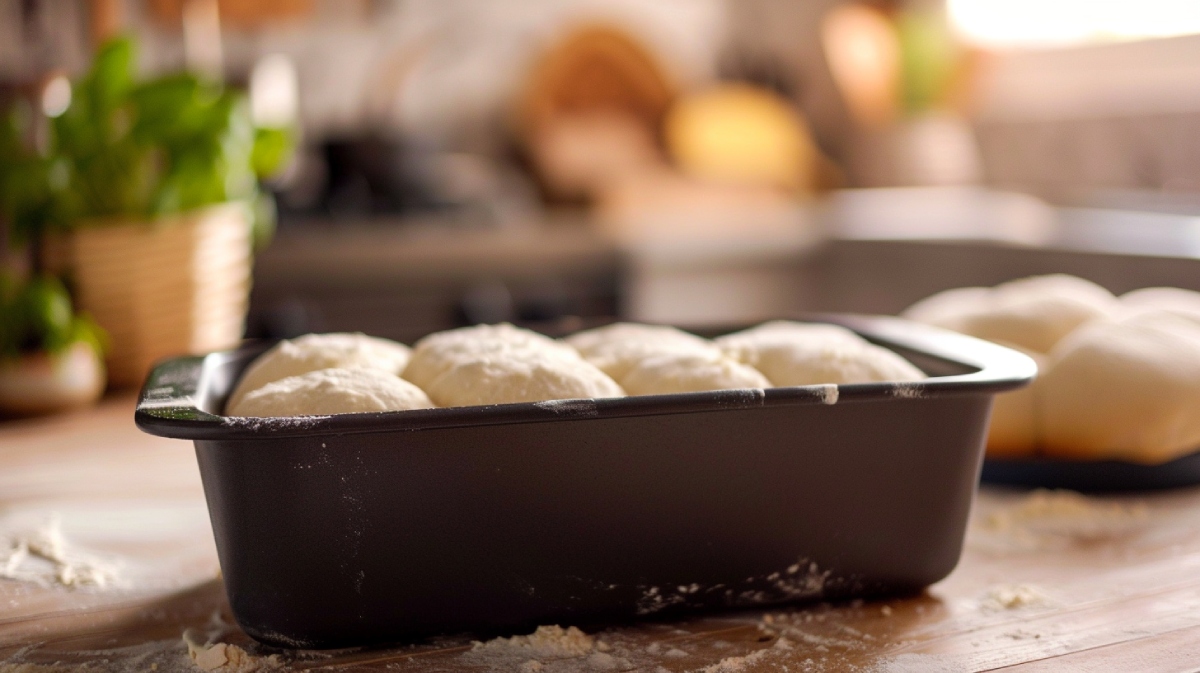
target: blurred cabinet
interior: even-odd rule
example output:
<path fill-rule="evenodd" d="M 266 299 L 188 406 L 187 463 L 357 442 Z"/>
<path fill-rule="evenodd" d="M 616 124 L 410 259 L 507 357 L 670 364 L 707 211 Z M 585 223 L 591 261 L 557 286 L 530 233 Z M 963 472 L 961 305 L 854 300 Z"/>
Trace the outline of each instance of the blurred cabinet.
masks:
<path fill-rule="evenodd" d="M 757 322 L 794 314 L 814 301 L 810 257 L 820 247 L 818 237 L 810 227 L 798 226 L 768 234 L 732 232 L 726 236 L 623 244 L 626 264 L 621 286 L 623 316 L 638 321 L 697 326 L 715 326 Z"/>
<path fill-rule="evenodd" d="M 512 321 L 551 330 L 610 319 L 617 313 L 619 255 L 613 247 L 584 227 L 571 225 L 506 229 L 463 228 L 435 222 L 387 220 L 352 224 L 318 222 L 285 228 L 257 260 L 248 336 L 285 337 L 311 331 L 359 331 L 409 342 L 430 332 L 478 322 Z"/>

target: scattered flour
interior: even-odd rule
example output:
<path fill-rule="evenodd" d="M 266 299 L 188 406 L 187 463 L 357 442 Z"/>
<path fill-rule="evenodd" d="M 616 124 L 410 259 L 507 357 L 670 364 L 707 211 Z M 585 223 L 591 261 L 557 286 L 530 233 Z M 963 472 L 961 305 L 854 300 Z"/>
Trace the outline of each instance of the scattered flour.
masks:
<path fill-rule="evenodd" d="M 1148 508 L 1142 503 L 1130 503 L 1091 498 L 1072 491 L 1060 490 L 1037 490 L 1014 505 L 982 517 L 973 528 L 971 542 L 974 546 L 997 547 L 1003 550 L 1038 550 L 1060 548 L 1076 543 L 1096 542 L 1118 538 L 1140 530 L 1148 514 Z"/>
<path fill-rule="evenodd" d="M 924 388 L 920 384 L 906 383 L 895 383 L 890 391 L 893 397 L 904 399 L 913 399 L 922 397 L 924 394 Z"/>
<path fill-rule="evenodd" d="M 592 652 L 595 647 L 595 639 L 573 626 L 565 629 L 557 625 L 539 626 L 535 632 L 529 635 L 497 638 L 484 642 L 474 641 L 471 646 L 474 651 L 506 651 L 517 650 L 540 656 L 563 657 L 580 656 Z"/>
<path fill-rule="evenodd" d="M 239 646 L 222 640 L 227 638 L 237 629 L 221 618 L 220 612 L 214 612 L 203 629 L 186 629 L 182 638 L 149 641 L 137 645 L 110 649 L 73 651 L 54 654 L 39 651 L 38 646 L 28 646 L 0 661 L 0 673 L 50 673 L 84 671 L 96 673 L 125 673 L 129 671 L 148 671 L 156 673 L 254 673 L 282 669 L 286 663 L 280 654 L 261 656 Z M 300 655 L 311 662 L 318 653 Z M 47 656 L 54 656 L 53 663 L 47 663 Z"/>
<path fill-rule="evenodd" d="M 118 579 L 118 568 L 115 564 L 71 548 L 63 534 L 60 519 L 56 515 L 37 530 L 19 533 L 0 543 L 0 549 L 7 547 L 6 557 L 0 557 L 0 578 L 34 583 L 44 586 L 55 585 L 74 588 L 83 587 L 105 588 L 115 584 Z"/>
<path fill-rule="evenodd" d="M 250 417 L 226 416 L 220 417 L 221 424 L 226 427 L 248 430 L 254 432 L 271 432 L 279 430 L 296 430 L 311 429 L 332 417 L 328 415 L 302 416 L 264 418 Z"/>
<path fill-rule="evenodd" d="M 187 649 L 187 656 L 200 670 L 212 673 L 252 673 L 282 668 L 283 663 L 279 655 L 257 656 L 236 645 L 219 641 L 234 629 L 222 619 L 219 612 L 215 612 L 210 619 L 208 627 L 202 632 L 196 629 L 187 629 L 183 634 L 182 639 Z"/>
<path fill-rule="evenodd" d="M 277 654 L 267 658 L 254 657 L 238 646 L 224 643 L 204 644 L 195 638 L 194 631 L 190 630 L 184 633 L 184 641 L 188 648 L 188 656 L 200 669 L 207 672 L 226 671 L 233 673 L 247 673 L 278 668 Z"/>
<path fill-rule="evenodd" d="M 599 412 L 595 399 L 562 399 L 560 400 L 550 400 L 533 403 L 537 407 L 564 416 L 574 416 L 595 417 Z"/>
<path fill-rule="evenodd" d="M 533 634 L 497 638 L 484 642 L 473 642 L 471 648 L 459 656 L 463 664 L 478 666 L 487 671 L 517 671 L 521 673 L 587 673 L 613 671 L 644 670 L 638 667 L 647 663 L 645 653 L 632 651 L 626 644 L 613 644 L 587 634 L 575 627 L 564 628 L 556 625 L 539 626 Z"/>
<path fill-rule="evenodd" d="M 746 670 L 748 666 L 760 661 L 768 656 L 772 652 L 768 649 L 763 649 L 744 656 L 727 657 L 712 665 L 702 669 L 703 673 L 739 673 Z"/>
<path fill-rule="evenodd" d="M 1050 602 L 1048 597 L 1042 590 L 1035 586 L 1026 584 L 1004 584 L 994 586 L 989 588 L 980 603 L 981 607 L 988 610 L 1014 610 L 1034 606 L 1044 605 Z"/>
<path fill-rule="evenodd" d="M 771 647 L 758 650 L 745 655 L 726 657 L 716 663 L 701 669 L 702 673 L 741 673 L 749 667 L 763 662 L 782 652 L 787 652 L 795 649 L 795 644 L 786 638 L 779 637 Z"/>
<path fill-rule="evenodd" d="M 801 559 L 786 568 L 765 575 L 748 577 L 732 586 L 691 584 L 672 587 L 646 586 L 639 587 L 642 593 L 637 602 L 637 611 L 639 615 L 653 614 L 671 606 L 683 604 L 693 607 L 701 607 L 712 604 L 711 596 L 716 595 L 722 604 L 732 607 L 749 607 L 796 600 L 817 598 L 822 595 L 831 576 L 831 571 L 820 569 L 817 564 L 806 559 Z"/>

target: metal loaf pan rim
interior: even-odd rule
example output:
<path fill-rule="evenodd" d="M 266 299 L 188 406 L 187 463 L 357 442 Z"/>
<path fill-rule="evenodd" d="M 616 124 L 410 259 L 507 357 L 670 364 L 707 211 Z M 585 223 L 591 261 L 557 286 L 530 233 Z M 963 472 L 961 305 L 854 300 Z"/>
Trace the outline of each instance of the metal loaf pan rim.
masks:
<path fill-rule="evenodd" d="M 892 398 L 906 399 L 965 394 L 990 394 L 1019 388 L 1029 383 L 1037 374 L 1036 362 L 1018 351 L 954 332 L 891 317 L 844 314 L 812 314 L 797 319 L 842 325 L 881 345 L 933 357 L 975 371 L 947 376 L 936 376 L 918 382 L 846 384 L 836 386 L 835 396 L 828 385 L 749 389 L 602 399 L 571 400 L 274 419 L 256 419 L 221 416 L 205 409 L 199 399 L 209 393 L 210 378 L 216 369 L 237 362 L 245 363 L 271 345 L 263 343 L 205 355 L 172 358 L 155 365 L 141 391 L 135 411 L 135 424 L 146 433 L 170 438 L 208 440 L 302 437 L 364 433 L 405 432 L 436 428 L 546 422 L 719 411 L 781 405 L 845 403 Z"/>

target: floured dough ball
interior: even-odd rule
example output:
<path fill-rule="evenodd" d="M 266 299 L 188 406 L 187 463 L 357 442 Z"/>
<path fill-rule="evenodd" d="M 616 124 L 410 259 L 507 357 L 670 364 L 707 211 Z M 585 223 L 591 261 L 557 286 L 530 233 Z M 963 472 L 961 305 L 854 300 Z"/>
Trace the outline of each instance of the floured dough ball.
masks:
<path fill-rule="evenodd" d="M 237 404 L 245 395 L 274 381 L 323 369 L 336 368 L 369 368 L 397 375 L 406 367 L 411 354 L 409 348 L 399 343 L 358 333 L 330 333 L 326 334 L 310 334 L 281 342 L 258 357 L 244 372 L 226 406 L 232 407 Z"/>
<path fill-rule="evenodd" d="M 1047 455 L 1076 459 L 1116 459 L 1153 464 L 1165 462 L 1200 449 L 1200 324 L 1166 312 L 1147 312 L 1116 321 L 1093 322 L 1073 333 L 1056 348 L 1040 385 L 1042 444 Z"/>
<path fill-rule="evenodd" d="M 1056 274 L 1014 280 L 991 288 L 961 288 L 936 294 L 912 306 L 902 314 L 906 318 L 942 327 L 987 340 L 1009 342 L 1032 352 L 1047 353 L 1060 340 L 1081 325 L 1092 320 L 1111 317 L 1119 313 L 1119 304 L 1113 295 L 1098 285 L 1074 276 Z"/>
<path fill-rule="evenodd" d="M 778 321 L 720 338 L 717 343 L 727 355 L 756 369 L 767 377 L 774 386 L 799 386 L 832 383 L 839 384 L 916 381 L 926 378 L 925 374 L 896 353 L 868 342 L 849 330 L 835 325 L 798 323 Z"/>
<path fill-rule="evenodd" d="M 987 456 L 995 458 L 1009 458 L 1028 457 L 1034 455 L 1040 442 L 1039 425 L 1040 408 L 1039 399 L 1041 378 L 1036 378 L 1030 385 L 1017 390 L 997 394 L 994 399 L 987 441 Z M 1036 353 L 1012 344 L 1000 342 L 1001 345 L 1020 351 L 1035 360 L 1040 371 L 1044 371 L 1048 357 L 1044 354 Z"/>
<path fill-rule="evenodd" d="M 606 326 L 580 332 L 566 338 L 566 342 L 578 351 L 582 357 L 622 384 L 625 377 L 634 367 L 647 358 L 657 355 L 673 353 L 685 353 L 719 355 L 720 351 L 712 342 L 672 327 L 631 323 L 616 323 Z"/>
<path fill-rule="evenodd" d="M 864 344 L 868 343 L 851 330 L 837 325 L 818 323 L 803 323 L 781 320 L 768 322 L 749 329 L 719 337 L 715 342 L 726 355 L 744 363 L 755 366 L 765 347 L 774 344 L 784 344 L 801 343 L 811 344 L 828 342 Z"/>
<path fill-rule="evenodd" d="M 1123 310 L 1126 315 L 1134 315 L 1142 313 L 1165 311 L 1193 321 L 1200 322 L 1200 292 L 1170 287 L 1152 287 L 1132 291 L 1120 297 Z"/>
<path fill-rule="evenodd" d="M 414 344 L 411 358 L 402 375 L 406 379 L 427 390 L 436 379 L 459 364 L 483 357 L 500 359 L 506 354 L 534 352 L 571 359 L 578 360 L 579 356 L 572 348 L 563 343 L 532 331 L 516 327 L 507 323 L 491 325 L 480 325 L 444 331 L 428 335 Z"/>
<path fill-rule="evenodd" d="M 906 319 L 962 332 L 967 318 L 984 307 L 990 305 L 992 289 L 984 287 L 961 287 L 936 293 L 912 305 L 901 314 Z"/>
<path fill-rule="evenodd" d="M 756 367 L 776 386 L 799 386 L 829 383 L 846 384 L 877 382 L 904 382 L 926 379 L 925 374 L 896 353 L 872 344 L 857 344 L 829 341 L 810 344 L 796 343 L 790 344 L 780 343 L 763 348 L 759 353 Z"/>
<path fill-rule="evenodd" d="M 629 395 L 650 395 L 751 388 L 771 388 L 771 383 L 760 371 L 718 353 L 665 353 L 651 356 L 641 361 L 632 368 L 623 379 L 623 386 Z"/>
<path fill-rule="evenodd" d="M 281 417 L 369 412 L 431 408 L 433 404 L 422 390 L 393 374 L 377 370 L 357 368 L 353 369 L 323 369 L 275 381 L 247 394 L 227 410 L 227 415 L 247 417 Z"/>
<path fill-rule="evenodd" d="M 469 406 L 569 399 L 622 397 L 626 393 L 619 385 L 596 367 L 578 357 L 564 357 L 553 352 L 527 350 L 523 351 L 499 350 L 457 362 L 424 389 L 439 406 Z"/>

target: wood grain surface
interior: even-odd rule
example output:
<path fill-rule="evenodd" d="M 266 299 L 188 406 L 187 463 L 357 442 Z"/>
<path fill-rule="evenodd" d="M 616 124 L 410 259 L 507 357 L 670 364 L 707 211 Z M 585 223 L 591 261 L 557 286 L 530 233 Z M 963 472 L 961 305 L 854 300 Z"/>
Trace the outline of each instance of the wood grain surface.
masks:
<path fill-rule="evenodd" d="M 57 418 L 0 422 L 0 562 L 15 534 L 57 516 L 70 546 L 116 563 L 119 581 L 106 588 L 73 588 L 0 578 L 0 671 L 204 670 L 190 656 L 181 636 L 190 628 L 197 643 L 225 643 L 219 657 L 197 650 L 209 670 L 486 671 L 711 671 L 861 671 L 874 673 L 920 671 L 1200 671 L 1200 489 L 1104 498 L 985 489 L 977 501 L 962 562 L 950 577 L 918 596 L 871 602 L 822 603 L 767 611 L 738 612 L 676 621 L 619 625 L 591 632 L 580 650 L 538 649 L 507 641 L 476 645 L 466 636 L 392 649 L 295 653 L 259 647 L 233 626 L 224 595 L 194 455 L 188 443 L 142 435 L 132 424 L 132 398 L 109 399 L 95 409 Z"/>

